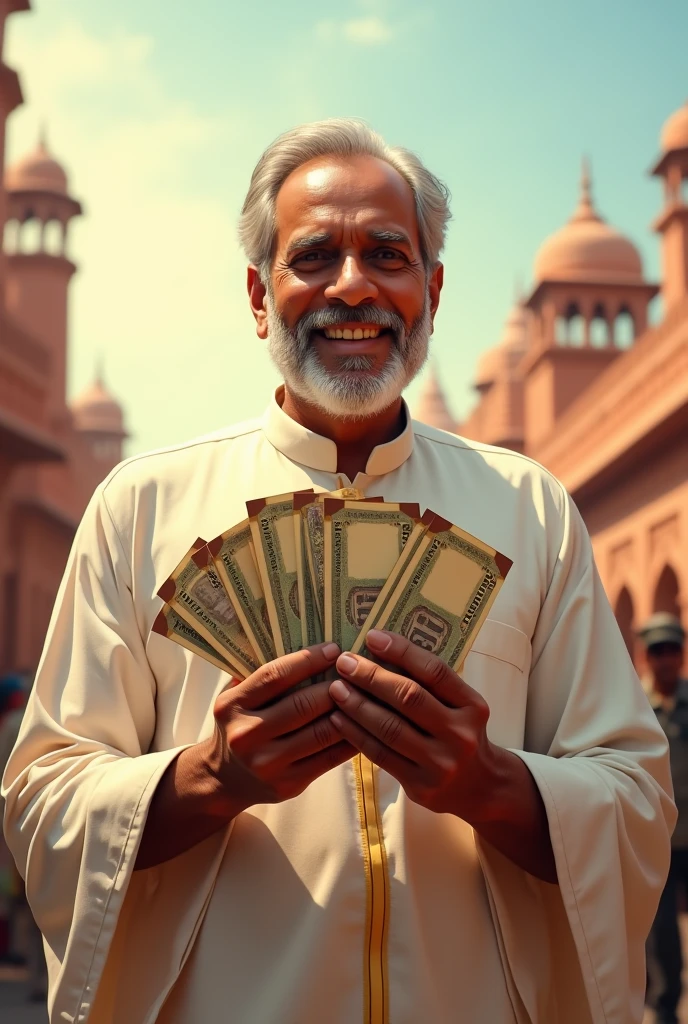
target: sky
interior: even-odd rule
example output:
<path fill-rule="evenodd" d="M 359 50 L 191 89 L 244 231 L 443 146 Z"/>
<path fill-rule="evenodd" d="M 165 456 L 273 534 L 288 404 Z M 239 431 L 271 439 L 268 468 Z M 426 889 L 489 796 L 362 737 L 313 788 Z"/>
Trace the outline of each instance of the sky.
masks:
<path fill-rule="evenodd" d="M 579 0 L 575 3 L 556 0 L 301 0 L 297 5 L 278 0 L 118 0 L 117 5 L 81 0 L 34 0 L 32 11 L 9 17 L 4 59 L 19 71 L 25 102 L 9 120 L 6 158 L 9 163 L 33 148 L 44 125 L 49 147 L 67 169 L 70 191 L 84 206 L 84 216 L 73 222 L 69 253 L 80 268 L 71 286 L 69 384 L 72 396 L 86 387 L 102 362 L 106 384 L 124 405 L 131 454 L 184 440 L 259 414 L 279 379 L 255 330 L 245 294 L 245 261 L 237 243 L 236 222 L 254 163 L 278 133 L 300 122 L 347 114 L 365 118 L 392 143 L 412 148 L 451 189 L 453 217 L 444 256 L 445 284 L 430 351 L 456 417 L 464 416 L 474 400 L 471 384 L 479 354 L 497 343 L 516 290 L 531 287 L 533 258 L 544 239 L 566 221 L 576 204 L 582 156 L 591 159 L 594 197 L 601 213 L 639 246 L 648 278 L 659 279 L 659 246 L 649 226 L 660 209 L 660 185 L 646 173 L 659 153 L 659 133 L 666 118 L 688 98 L 688 4 L 683 0 Z M 423 381 L 419 378 L 407 391 L 412 408 Z"/>

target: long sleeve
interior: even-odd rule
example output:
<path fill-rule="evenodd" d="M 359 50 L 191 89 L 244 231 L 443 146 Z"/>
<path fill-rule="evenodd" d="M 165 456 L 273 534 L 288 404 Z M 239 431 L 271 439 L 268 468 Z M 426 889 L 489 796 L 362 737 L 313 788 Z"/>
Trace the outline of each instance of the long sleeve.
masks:
<path fill-rule="evenodd" d="M 533 649 L 529 685 L 524 750 L 514 750 L 528 765 L 545 803 L 558 873 L 559 887 L 535 881 L 484 843 L 479 843 L 489 896 L 514 982 L 532 1020 L 572 1024 L 628 1024 L 642 1021 L 645 985 L 644 945 L 668 869 L 671 831 L 675 823 L 666 741 L 649 706 L 623 642 L 596 569 L 587 531 L 571 499 L 563 496 L 558 552 L 532 641 Z M 546 931 L 538 930 L 538 920 L 546 921 Z"/>
<path fill-rule="evenodd" d="M 131 886 L 136 893 L 134 940 L 118 944 L 118 958 L 151 955 L 151 977 L 157 962 L 163 975 L 178 967 L 213 878 L 209 866 L 216 862 L 226 837 L 218 837 L 165 869 L 137 873 L 132 884 L 133 867 L 149 803 L 158 781 L 181 747 L 150 753 L 156 722 L 156 683 L 149 664 L 133 598 L 131 568 L 101 488 L 92 500 L 79 529 L 59 593 L 37 677 L 16 746 L 10 758 L 3 781 L 6 838 L 25 881 L 28 901 L 45 938 L 50 980 L 50 1021 L 109 1021 L 115 1017 L 104 1001 L 99 1013 L 92 1012 L 95 991 L 108 973 L 115 979 L 113 940 Z M 165 906 L 164 890 L 176 886 L 179 897 L 169 906 L 178 917 L 162 933 L 158 916 L 154 955 L 147 948 L 146 915 L 153 905 Z M 193 863 L 196 883 L 180 886 L 179 873 Z M 158 996 L 166 980 L 158 975 L 151 987 L 151 1000 Z"/>

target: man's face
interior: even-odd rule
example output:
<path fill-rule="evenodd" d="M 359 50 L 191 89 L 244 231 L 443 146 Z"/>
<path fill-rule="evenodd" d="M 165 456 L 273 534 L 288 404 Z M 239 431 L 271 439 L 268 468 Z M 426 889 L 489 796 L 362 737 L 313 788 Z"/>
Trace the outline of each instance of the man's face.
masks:
<path fill-rule="evenodd" d="M 337 416 L 370 416 L 392 404 L 425 361 L 442 279 L 441 265 L 428 275 L 423 262 L 413 194 L 405 180 L 388 164 L 371 156 L 346 159 L 322 158 L 299 167 L 283 184 L 276 201 L 276 244 L 266 299 L 267 317 L 258 320 L 259 335 L 268 337 L 271 355 L 283 373 L 288 387 L 303 399 Z"/>
<path fill-rule="evenodd" d="M 683 660 L 683 647 L 676 643 L 666 642 L 652 645 L 647 650 L 647 659 L 648 665 L 653 675 L 656 689 L 666 695 L 671 695 L 675 690 L 680 677 Z"/>

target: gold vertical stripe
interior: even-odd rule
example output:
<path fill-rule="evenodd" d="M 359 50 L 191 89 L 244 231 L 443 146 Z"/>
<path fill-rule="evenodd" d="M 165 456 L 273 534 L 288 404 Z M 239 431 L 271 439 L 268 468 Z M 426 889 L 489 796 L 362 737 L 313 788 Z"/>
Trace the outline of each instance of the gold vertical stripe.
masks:
<path fill-rule="evenodd" d="M 386 854 L 377 796 L 376 767 L 360 753 L 354 760 L 354 765 L 361 830 L 361 836 L 366 882 L 366 911 L 364 945 L 364 1024 L 388 1024 L 388 984 L 387 941 L 389 917 L 389 881 Z"/>

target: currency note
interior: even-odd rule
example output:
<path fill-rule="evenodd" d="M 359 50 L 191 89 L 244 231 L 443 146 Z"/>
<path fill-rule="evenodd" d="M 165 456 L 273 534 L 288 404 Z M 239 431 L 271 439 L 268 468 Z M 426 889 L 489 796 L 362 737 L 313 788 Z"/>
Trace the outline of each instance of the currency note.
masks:
<path fill-rule="evenodd" d="M 244 630 L 259 662 L 264 664 L 275 658 L 276 652 L 272 637 L 265 596 L 257 566 L 249 521 L 246 519 L 209 542 L 208 547 L 216 570 L 231 600 Z"/>
<path fill-rule="evenodd" d="M 324 640 L 334 640 L 343 651 L 350 650 L 389 575 L 410 538 L 422 527 L 418 503 L 367 502 L 325 498 L 323 503 L 324 519 L 323 543 L 324 553 Z"/>
<path fill-rule="evenodd" d="M 232 667 L 243 678 L 255 671 L 260 665 L 229 596 L 214 567 L 208 547 L 199 548 L 192 547 L 158 591 L 158 595 L 201 635 Z"/>
<path fill-rule="evenodd" d="M 278 656 L 298 650 L 303 646 L 293 518 L 294 512 L 294 492 L 256 499 L 246 502 L 257 567 L 265 597 L 275 650 Z"/>
<path fill-rule="evenodd" d="M 459 670 L 512 565 L 511 559 L 437 515 L 433 515 L 413 553 L 402 562 L 402 572 L 392 570 L 396 584 L 388 596 L 382 613 L 377 616 L 375 627 L 401 634 L 412 642 L 438 656 L 453 669 Z M 365 653 L 365 634 L 373 625 L 367 621 L 351 649 Z"/>
<path fill-rule="evenodd" d="M 305 502 L 312 500 L 312 495 L 306 494 L 295 494 L 292 515 L 294 534 L 295 554 L 302 646 L 307 647 L 322 642 L 323 633 L 321 617 L 319 611 L 306 551 L 307 542 L 300 507 L 297 503 L 298 498 Z"/>
<path fill-rule="evenodd" d="M 217 668 L 234 676 L 236 671 L 227 659 L 213 648 L 210 643 L 179 615 L 171 605 L 165 603 L 155 620 L 152 627 L 152 631 L 169 638 L 189 651 L 198 655 Z"/>
<path fill-rule="evenodd" d="M 384 501 L 382 497 L 365 497 L 361 491 L 352 487 L 344 487 L 331 492 L 321 492 L 314 495 L 298 494 L 294 495 L 294 508 L 300 512 L 302 540 L 301 546 L 303 565 L 302 571 L 310 581 L 310 591 L 313 595 L 315 609 L 320 625 L 319 635 L 322 635 L 324 624 L 323 588 L 324 584 L 323 539 L 323 503 L 326 497 L 369 502 Z"/>

